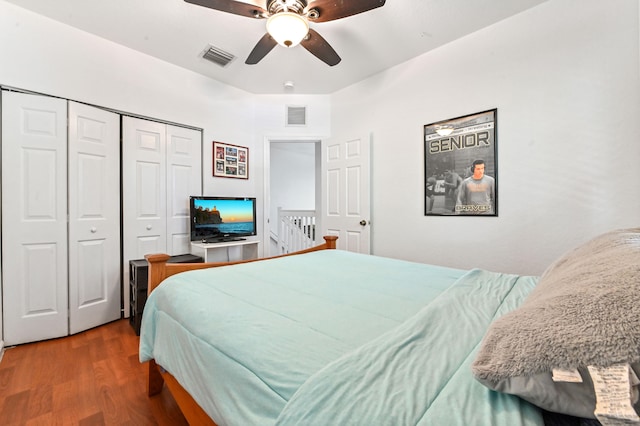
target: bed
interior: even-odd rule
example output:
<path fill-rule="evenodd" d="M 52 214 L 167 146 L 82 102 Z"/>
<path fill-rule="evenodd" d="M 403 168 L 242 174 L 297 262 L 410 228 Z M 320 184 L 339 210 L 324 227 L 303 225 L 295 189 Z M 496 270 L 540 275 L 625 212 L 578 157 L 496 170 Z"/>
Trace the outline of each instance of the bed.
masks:
<path fill-rule="evenodd" d="M 149 396 L 158 393 L 166 382 L 190 424 L 247 425 L 469 425 L 540 425 L 558 420 L 557 424 L 581 424 L 579 418 L 550 416 L 542 403 L 511 388 L 504 391 L 486 368 L 496 341 L 487 342 L 487 336 L 501 317 L 517 312 L 540 283 L 539 277 L 497 273 L 478 269 L 462 270 L 352 253 L 335 249 L 335 237 L 325 237 L 325 245 L 296 254 L 233 264 L 166 264 L 167 255 L 149 255 L 149 294 L 141 325 L 140 362 L 149 362 Z"/>

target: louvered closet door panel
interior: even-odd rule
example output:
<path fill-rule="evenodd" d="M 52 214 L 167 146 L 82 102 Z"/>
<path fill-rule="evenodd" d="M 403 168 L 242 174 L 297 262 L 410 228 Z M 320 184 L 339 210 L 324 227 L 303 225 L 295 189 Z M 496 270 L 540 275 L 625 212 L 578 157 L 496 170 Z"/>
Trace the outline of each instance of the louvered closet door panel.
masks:
<path fill-rule="evenodd" d="M 53 338 L 67 335 L 68 302 L 67 257 L 67 104 L 65 100 L 33 95 L 2 91 L 2 249 L 4 329 L 5 346 Z"/>
<path fill-rule="evenodd" d="M 189 196 L 202 194 L 201 154 L 202 148 L 202 136 L 201 131 L 192 129 L 168 125 L 167 130 L 167 187 L 168 191 L 167 204 L 167 250 L 170 255 L 186 254 L 190 252 Z"/>
<path fill-rule="evenodd" d="M 119 115 L 97 108 L 69 101 L 69 302 L 69 329 L 73 334 L 120 318 L 121 294 L 120 265 L 120 120 Z"/>

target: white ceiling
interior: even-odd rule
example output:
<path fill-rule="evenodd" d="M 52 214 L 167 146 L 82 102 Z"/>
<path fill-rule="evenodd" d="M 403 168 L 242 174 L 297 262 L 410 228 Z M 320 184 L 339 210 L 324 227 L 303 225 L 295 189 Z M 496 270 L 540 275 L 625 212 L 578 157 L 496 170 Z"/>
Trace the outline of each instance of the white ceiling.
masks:
<path fill-rule="evenodd" d="M 187 3 L 182 0 L 5 0 L 8 2 L 208 77 L 255 94 L 328 94 L 438 47 L 542 3 L 547 0 L 387 0 L 385 6 L 360 14 L 330 22 L 310 24 L 325 39 L 343 59 L 337 66 L 330 67 L 313 56 L 301 46 L 290 48 L 277 46 L 257 65 L 247 65 L 243 62 L 265 31 L 265 20 L 258 20 L 218 11 Z M 236 58 L 224 68 L 201 58 L 201 55 L 211 45 L 233 54 Z M 293 90 L 284 88 L 284 81 L 293 81 Z M 264 0 L 252 0 L 259 4 Z"/>

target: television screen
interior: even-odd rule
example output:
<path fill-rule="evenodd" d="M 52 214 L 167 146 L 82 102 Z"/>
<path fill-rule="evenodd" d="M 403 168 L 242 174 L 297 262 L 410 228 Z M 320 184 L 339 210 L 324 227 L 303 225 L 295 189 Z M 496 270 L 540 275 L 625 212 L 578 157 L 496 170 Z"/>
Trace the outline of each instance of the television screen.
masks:
<path fill-rule="evenodd" d="M 219 242 L 239 240 L 243 237 L 256 235 L 256 199 L 244 197 L 224 197 L 202 196 L 191 196 L 190 201 L 191 241 L 206 242 Z"/>

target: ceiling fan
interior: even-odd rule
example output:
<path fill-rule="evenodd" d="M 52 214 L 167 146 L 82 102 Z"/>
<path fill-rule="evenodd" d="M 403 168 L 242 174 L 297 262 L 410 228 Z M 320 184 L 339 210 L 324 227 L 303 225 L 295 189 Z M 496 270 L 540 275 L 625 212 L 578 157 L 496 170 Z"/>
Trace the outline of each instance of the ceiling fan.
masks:
<path fill-rule="evenodd" d="M 246 60 L 245 64 L 256 64 L 263 58 L 278 44 L 287 47 L 292 47 L 299 44 L 315 56 L 330 66 L 334 66 L 341 61 L 340 57 L 324 38 L 313 29 L 309 27 L 309 22 L 325 22 L 343 18 L 365 12 L 383 6 L 386 0 L 247 0 L 251 3 L 233 0 L 185 0 L 186 2 L 221 11 L 257 19 L 267 19 L 267 32 L 257 43 Z"/>

